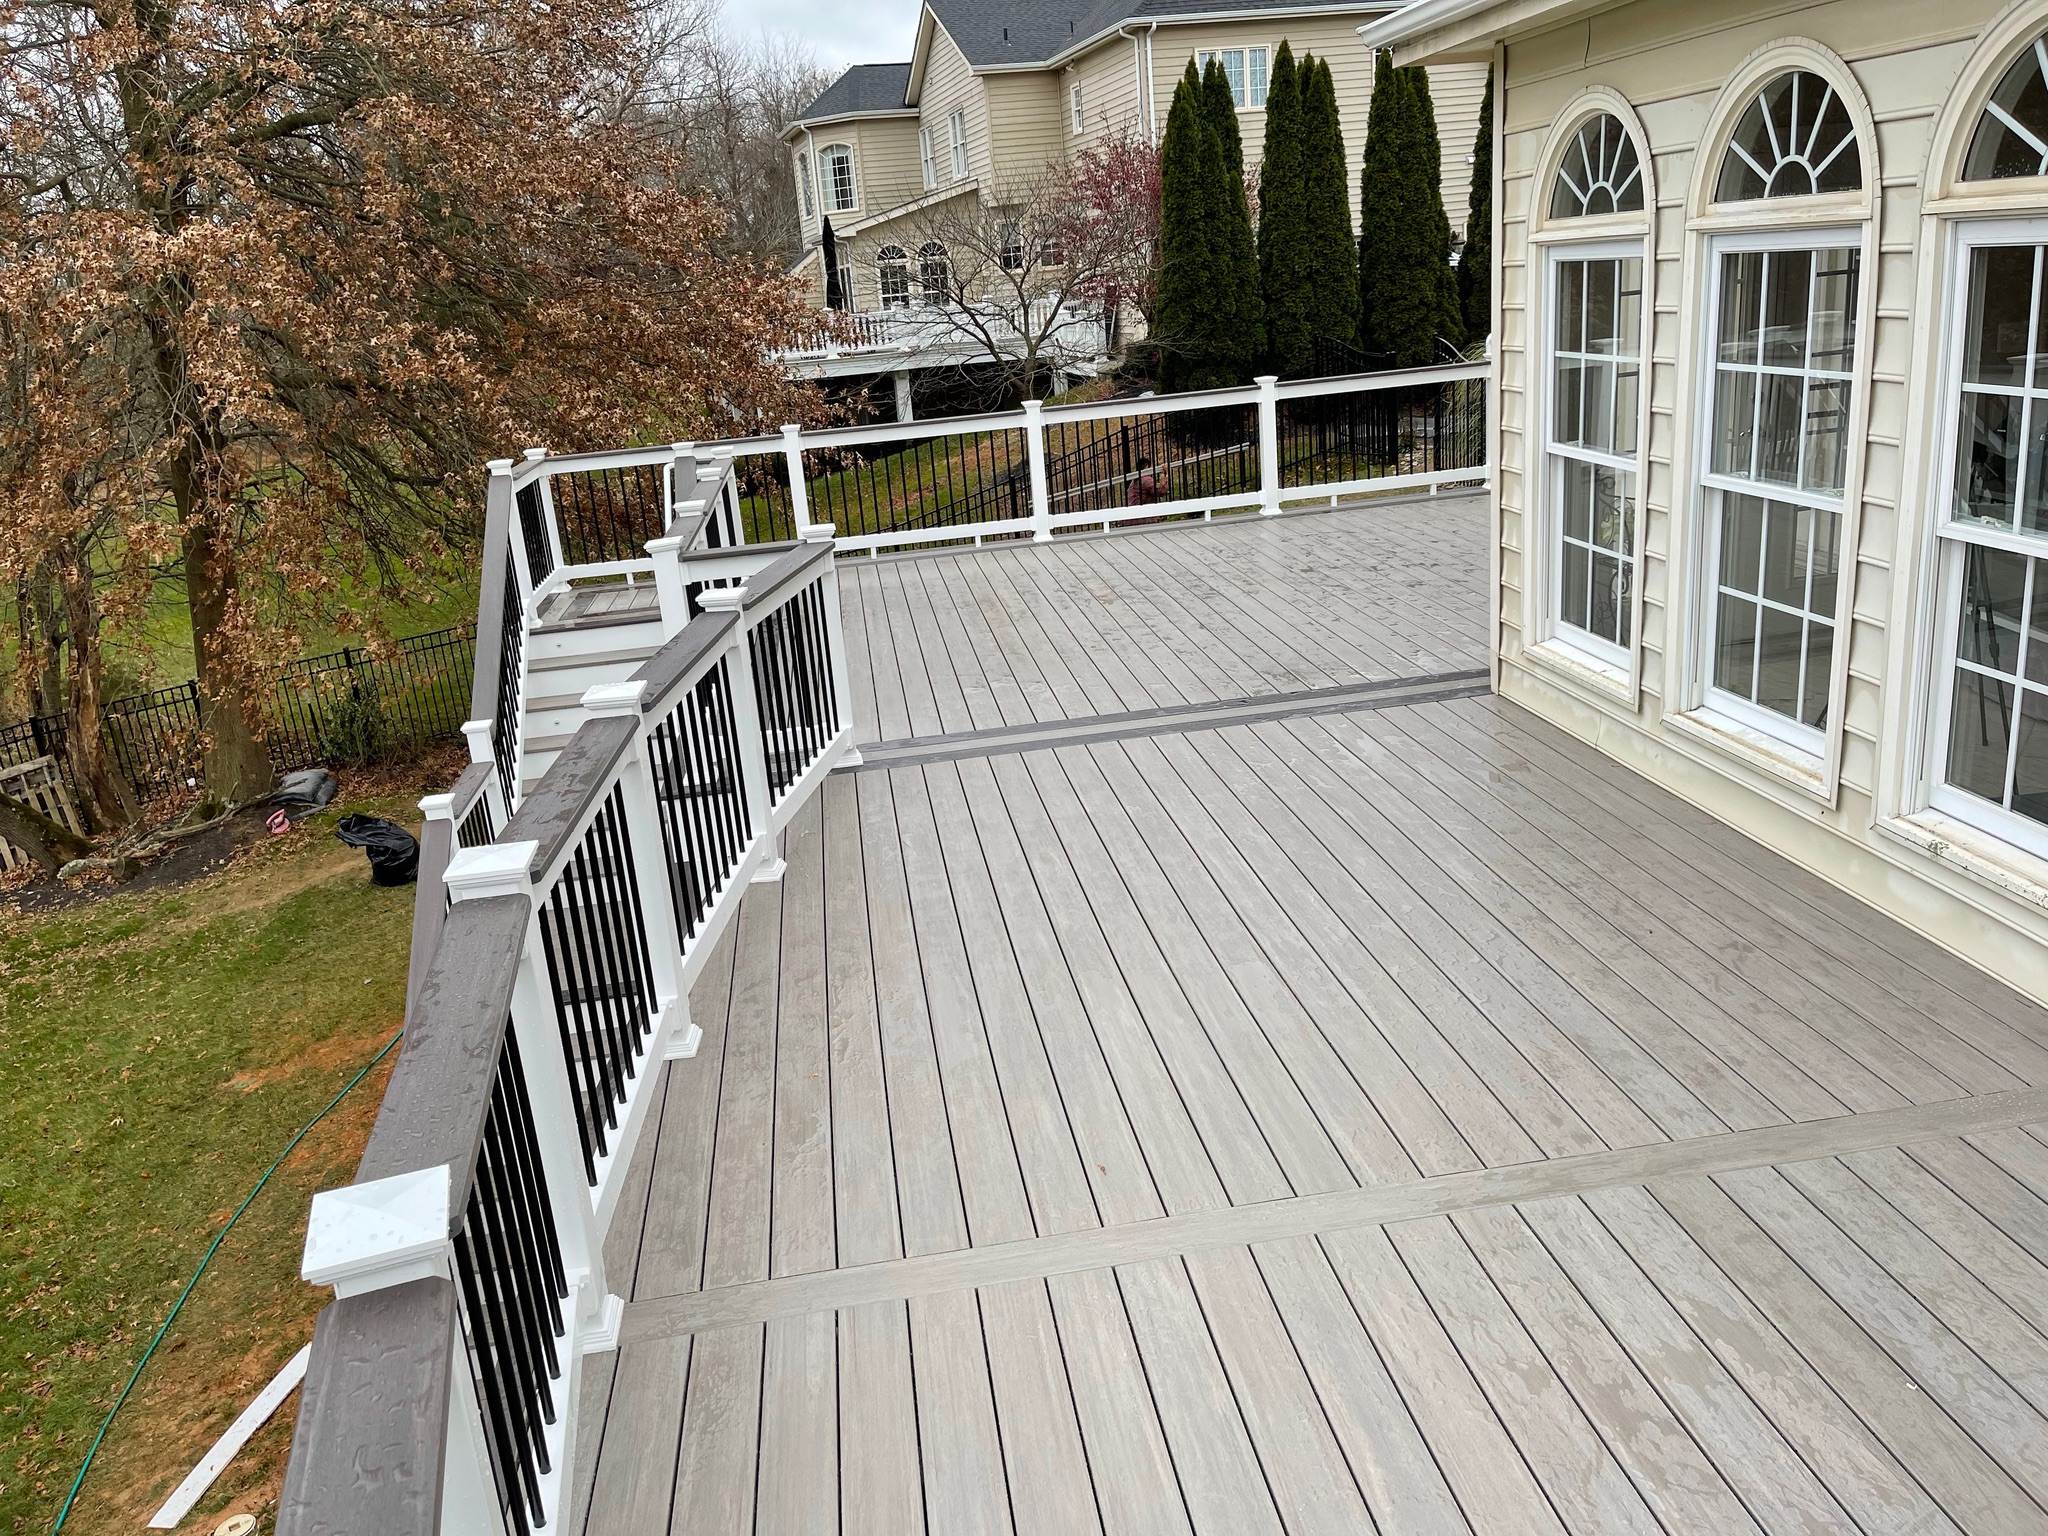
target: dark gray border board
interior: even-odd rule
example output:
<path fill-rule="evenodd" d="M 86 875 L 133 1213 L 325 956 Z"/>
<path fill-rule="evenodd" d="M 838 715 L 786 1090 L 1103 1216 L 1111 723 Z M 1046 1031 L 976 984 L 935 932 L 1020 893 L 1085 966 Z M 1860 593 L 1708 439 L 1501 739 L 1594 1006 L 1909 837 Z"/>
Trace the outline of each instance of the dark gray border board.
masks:
<path fill-rule="evenodd" d="M 1097 1269 L 1190 1253 L 1658 1182 L 1768 1167 L 2029 1125 L 2048 1118 L 2048 1089 L 2030 1089 L 1509 1165 L 1401 1182 L 1214 1209 L 631 1302 L 624 1309 L 621 1346 L 853 1306 Z"/>
<path fill-rule="evenodd" d="M 864 772 L 979 757 L 1021 753 L 1095 742 L 1214 729 L 1269 720 L 1376 709 L 1477 696 L 1492 692 L 1486 668 L 1103 715 L 861 745 L 862 762 L 835 772 Z"/>

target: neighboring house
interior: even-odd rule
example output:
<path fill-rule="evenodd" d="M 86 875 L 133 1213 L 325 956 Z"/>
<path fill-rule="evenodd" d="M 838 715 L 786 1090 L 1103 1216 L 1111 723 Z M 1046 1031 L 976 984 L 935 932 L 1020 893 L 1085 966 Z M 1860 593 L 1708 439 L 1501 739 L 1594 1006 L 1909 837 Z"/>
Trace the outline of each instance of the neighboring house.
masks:
<path fill-rule="evenodd" d="M 1865 0 L 1680 8 L 1655 0 L 1425 0 L 1360 32 L 1407 63 L 1498 67 L 1496 604 L 1499 689 L 1745 832 L 2031 993 L 2048 994 L 2048 394 L 2048 0 L 1881 4 Z"/>
<path fill-rule="evenodd" d="M 920 16 L 909 63 L 853 66 L 789 126 L 784 135 L 794 157 L 805 255 L 796 269 L 823 303 L 822 231 L 830 217 L 850 305 L 860 311 L 913 306 L 923 299 L 923 264 L 945 258 L 908 234 L 931 205 L 971 195 L 1001 207 L 1006 194 L 1077 152 L 1127 134 L 1157 145 L 1175 87 L 1189 61 L 1218 55 L 1238 94 L 1247 164 L 1256 164 L 1264 139 L 1264 102 L 1272 55 L 1281 41 L 1331 61 L 1356 200 L 1374 62 L 1355 30 L 1390 7 L 1290 0 L 1050 0 L 929 0 Z M 1454 226 L 1462 229 L 1485 66 L 1461 63 L 1430 71 L 1444 153 L 1445 199 Z"/>

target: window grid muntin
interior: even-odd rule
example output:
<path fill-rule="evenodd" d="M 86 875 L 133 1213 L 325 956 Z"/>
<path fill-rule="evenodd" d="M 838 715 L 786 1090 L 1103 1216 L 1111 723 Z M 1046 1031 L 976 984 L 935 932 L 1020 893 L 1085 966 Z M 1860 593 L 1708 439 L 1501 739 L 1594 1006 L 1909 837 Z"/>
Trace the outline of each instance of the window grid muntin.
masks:
<path fill-rule="evenodd" d="M 850 146 L 836 144 L 819 151 L 822 187 L 828 212 L 850 212 L 857 206 L 853 156 Z"/>
<path fill-rule="evenodd" d="M 2005 385 L 1975 381 L 1968 377 L 1971 354 L 1982 338 L 1982 316 L 1971 315 L 1980 296 L 1977 262 L 1995 253 L 2024 247 L 1983 244 L 1971 246 L 1960 269 L 1966 284 L 1965 310 L 1958 338 L 1964 349 L 1957 377 L 1958 412 L 1955 425 L 1956 471 L 1949 481 L 1948 521 L 1957 525 L 2004 532 L 2023 538 L 2048 538 L 2048 495 L 2040 498 L 2033 526 L 2027 526 L 2030 493 L 2048 488 L 2048 443 L 2035 445 L 2036 427 L 2048 430 L 2048 349 L 2042 345 L 2044 283 L 2048 283 L 2048 243 L 2034 244 L 2028 315 L 2017 384 Z M 2008 435 L 2013 448 L 2008 460 L 2013 466 L 2009 515 L 2000 519 L 1965 513 L 1960 479 L 1976 465 L 1975 457 L 1965 460 L 1963 432 L 1981 421 L 1981 416 L 1963 414 L 1961 403 L 1974 399 L 1992 399 L 2018 403 L 2019 431 Z"/>
<path fill-rule="evenodd" d="M 1709 704 L 1727 715 L 1817 754 L 1824 743 L 1834 666 L 1842 639 L 1838 619 L 1842 582 L 1842 547 L 1849 431 L 1853 421 L 1856 352 L 1861 338 L 1862 248 L 1839 235 L 1735 238 L 1716 247 L 1706 349 L 1714 380 L 1704 403 L 1706 446 L 1700 480 L 1709 502 L 1711 596 L 1705 621 Z M 1720 453 L 1723 379 L 1730 375 L 1801 377 L 1796 479 L 1804 480 L 1811 380 L 1838 387 L 1843 486 L 1819 489 L 1714 469 Z M 1764 363 L 1769 327 L 1769 258 L 1799 256 L 1809 258 L 1801 348 L 1807 362 L 1799 368 Z M 1724 363 L 1728 263 L 1761 254 L 1757 280 L 1756 363 Z M 1798 670 L 1791 714 L 1763 701 L 1765 620 L 1772 613 L 1798 622 Z M 1724 555 L 1730 496 L 1746 498 L 1763 504 L 1755 591 L 1727 586 Z M 1766 595 L 1771 518 L 1782 513 L 1805 532 L 1800 607 Z M 1746 695 L 1723 686 L 1724 607 L 1731 599 L 1755 609 L 1750 634 L 1750 691 Z M 1839 347 L 1817 348 L 1818 292 L 1827 252 L 1846 258 L 1847 285 L 1840 311 Z M 1754 389 L 1749 427 L 1750 465 L 1754 470 L 1763 452 L 1761 415 L 1764 391 Z M 1828 550 L 1826 611 L 1816 609 L 1817 548 Z M 1812 676 L 1817 630 L 1826 632 L 1823 675 Z M 1847 358 L 1844 370 L 1811 368 L 1816 353 Z"/>
<path fill-rule="evenodd" d="M 932 133 L 930 126 L 922 126 L 919 131 L 922 183 L 925 189 L 931 190 L 937 187 L 937 172 Z"/>
<path fill-rule="evenodd" d="M 1570 640 L 1624 666 L 1634 637 L 1635 533 L 1641 511 L 1638 493 L 1645 260 L 1638 246 L 1626 252 L 1577 250 L 1556 255 L 1552 261 L 1549 382 L 1550 408 L 1545 434 L 1555 528 L 1549 567 L 1556 622 L 1574 631 Z M 1625 431 L 1627 441 L 1606 447 L 1559 436 L 1566 364 L 1575 364 L 1580 401 L 1576 417 L 1584 438 L 1586 378 L 1611 366 L 1616 382 L 1607 395 L 1610 438 Z M 1595 310 L 1585 278 L 1593 268 L 1612 268 L 1611 351 L 1596 346 L 1591 335 Z M 1611 543 L 1596 538 L 1602 469 L 1615 476 L 1620 502 Z M 1617 577 L 1610 635 L 1594 624 L 1601 562 L 1612 561 Z M 1563 296 L 1568 268 L 1581 273 L 1577 347 L 1567 346 L 1562 332 L 1569 312 Z M 1571 480 L 1583 470 L 1587 492 L 1586 537 L 1572 534 Z M 1587 577 L 1578 619 L 1568 612 L 1574 551 L 1582 551 Z M 1630 406 L 1622 409 L 1620 379 L 1635 380 Z M 1632 330 L 1633 350 L 1624 346 Z"/>
<path fill-rule="evenodd" d="M 2039 752 L 2030 798 L 2038 802 L 2036 811 L 2020 808 L 2022 748 L 2026 741 L 2029 703 L 2036 711 L 2037 748 L 2048 743 L 2048 660 L 2036 660 L 2036 648 L 2048 651 L 2048 634 L 2039 627 L 2048 620 L 2048 559 L 1985 544 L 1958 541 L 1961 568 L 1957 573 L 1956 623 L 1951 627 L 1951 666 L 1945 689 L 1941 784 L 2010 817 L 2022 818 L 2039 829 L 2035 836 L 2048 838 L 2048 752 Z M 2018 562 L 2020 603 L 2011 668 L 2008 672 L 1963 655 L 1963 638 L 1973 616 L 1967 599 L 1975 577 L 1970 561 L 2008 560 Z M 1981 718 L 1993 688 L 2005 688 L 2003 761 L 1998 798 L 1993 801 L 1978 788 L 1957 781 L 1957 735 L 1965 722 L 1960 710 L 1966 677 L 1979 678 L 1977 705 Z"/>
<path fill-rule="evenodd" d="M 1986 318 L 1979 308 L 1978 264 L 2002 252 L 2026 251 L 2032 255 L 2033 284 L 2028 299 L 2027 332 L 2018 355 L 2019 389 L 2032 393 L 2048 365 L 2048 349 L 2039 345 L 2040 328 L 2048 323 L 2048 220 L 1958 226 L 1948 330 L 1958 340 L 1944 359 L 1945 408 L 1956 413 L 1948 425 L 1947 450 L 1956 460 L 1941 466 L 1938 494 L 1946 500 L 1935 526 L 1942 576 L 1935 643 L 1938 666 L 1928 715 L 1927 795 L 1931 805 L 2038 857 L 2048 858 L 2048 819 L 2017 808 L 2018 790 L 2030 705 L 2038 732 L 2048 731 L 2048 667 L 2034 660 L 2035 629 L 2048 596 L 2048 538 L 2016 530 L 2013 523 L 1964 518 L 1958 505 L 1964 473 L 1963 404 L 1987 390 L 1970 388 L 1969 370 Z M 2002 671 L 1964 655 L 1973 563 L 2000 559 L 2021 562 L 2022 599 L 2011 671 Z M 1977 788 L 1957 781 L 1958 710 L 1964 684 L 1973 678 L 1982 692 L 1999 687 L 2007 688 L 2005 760 L 1999 800 L 1987 799 Z M 2012 501 L 2016 511 L 2024 505 L 2025 486 L 2016 482 Z M 2023 429 L 2019 459 L 2024 470 L 2030 421 Z M 2036 780 L 2048 783 L 2048 764 L 2035 768 Z"/>
<path fill-rule="evenodd" d="M 888 244 L 879 248 L 876 255 L 879 301 L 879 307 L 885 310 L 911 307 L 911 287 L 909 255 L 902 247 L 894 244 Z"/>
<path fill-rule="evenodd" d="M 1553 182 L 1549 217 L 1559 219 L 1641 212 L 1645 206 L 1644 177 L 1633 137 L 1616 115 L 1602 111 L 1585 120 L 1571 138 Z M 1588 136 L 1598 132 L 1598 165 L 1588 147 Z M 1595 208 L 1593 204 L 1603 195 L 1608 206 Z M 1575 156 L 1578 175 L 1572 175 Z"/>
<path fill-rule="evenodd" d="M 1071 130 L 1076 136 L 1085 132 L 1085 120 L 1081 85 L 1077 82 L 1070 86 L 1070 118 Z"/>
<path fill-rule="evenodd" d="M 964 110 L 956 110 L 948 117 L 949 145 L 952 176 L 955 180 L 964 179 L 968 173 L 968 162 L 965 117 Z"/>
<path fill-rule="evenodd" d="M 1861 156 L 1854 119 L 1847 102 L 1830 81 L 1809 70 L 1785 70 L 1761 85 L 1737 120 L 1717 173 L 1715 202 L 1735 202 L 1860 190 L 1863 185 Z M 1817 85 L 1823 93 L 1804 144 L 1790 147 L 1780 142 L 1779 126 L 1772 112 L 1772 92 L 1786 81 L 1787 137 L 1800 131 L 1800 93 Z M 1840 108 L 1840 136 L 1820 159 L 1813 158 L 1821 132 L 1827 124 L 1831 105 Z M 1744 147 L 1744 140 L 1752 137 L 1760 124 L 1767 139 L 1772 164 L 1765 166 Z M 1853 178 L 1831 186 L 1821 184 L 1843 154 L 1849 154 Z M 1780 176 L 1792 169 L 1802 170 L 1809 179 L 1806 187 L 1775 190 Z M 1761 186 L 1759 190 L 1748 191 L 1742 183 L 1740 167 L 1745 167 Z"/>
<path fill-rule="evenodd" d="M 1987 100 L 1968 146 L 1961 180 L 1968 182 L 2048 174 L 2048 112 L 2038 132 L 2021 121 L 2001 99 L 2010 95 L 2015 107 L 2031 84 L 2038 95 L 2048 99 L 2048 35 L 2042 35 L 2007 67 Z M 2004 148 L 1998 129 L 2015 137 L 2036 157 L 2033 169 L 2001 169 L 2002 159 L 1998 152 Z"/>
<path fill-rule="evenodd" d="M 1196 51 L 1195 62 L 1198 72 L 1204 71 L 1213 57 L 1223 70 L 1230 86 L 1234 105 L 1240 110 L 1264 108 L 1268 98 L 1270 74 L 1268 50 L 1264 46 Z"/>
<path fill-rule="evenodd" d="M 1790 720 L 1810 731 L 1824 732 L 1838 635 L 1836 600 L 1841 586 L 1841 512 L 1790 503 L 1748 492 L 1721 491 L 1716 496 L 1715 598 L 1712 615 L 1712 688 L 1744 709 Z M 1797 668 L 1792 687 L 1792 711 L 1765 702 L 1766 625 L 1774 614 L 1797 625 Z M 1730 498 L 1757 503 L 1760 510 L 1754 589 L 1729 585 L 1725 576 Z M 1771 530 L 1779 517 L 1790 517 L 1794 530 L 1790 546 L 1806 550 L 1799 577 L 1800 601 L 1796 606 L 1770 594 Z M 1725 615 L 1731 603 L 1753 610 L 1748 637 L 1749 675 L 1747 692 L 1728 687 L 1724 680 Z M 1821 574 L 1815 555 L 1826 519 L 1829 601 L 1824 607 L 1816 602 L 1816 586 Z M 1824 641 L 1822 673 L 1813 675 L 1815 639 Z"/>

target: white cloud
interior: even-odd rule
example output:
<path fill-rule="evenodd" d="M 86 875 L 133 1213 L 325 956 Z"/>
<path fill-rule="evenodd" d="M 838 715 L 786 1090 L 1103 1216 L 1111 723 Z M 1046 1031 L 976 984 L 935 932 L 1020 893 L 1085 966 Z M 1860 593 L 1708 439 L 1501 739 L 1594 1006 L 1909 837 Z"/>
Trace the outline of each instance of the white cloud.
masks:
<path fill-rule="evenodd" d="M 920 7 L 919 0 L 730 0 L 725 12 L 726 23 L 736 34 L 789 35 L 806 45 L 822 63 L 836 70 L 853 63 L 897 61 L 909 58 Z"/>

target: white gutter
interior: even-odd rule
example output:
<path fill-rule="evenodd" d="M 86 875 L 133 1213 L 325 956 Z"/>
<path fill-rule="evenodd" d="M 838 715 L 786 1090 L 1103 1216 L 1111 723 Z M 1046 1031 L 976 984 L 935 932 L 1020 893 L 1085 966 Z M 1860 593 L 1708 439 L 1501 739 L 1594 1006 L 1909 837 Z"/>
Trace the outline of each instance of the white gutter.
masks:
<path fill-rule="evenodd" d="M 1375 50 L 1389 48 L 1423 33 L 1467 19 L 1497 5 L 1500 0 L 1414 0 L 1398 10 L 1360 26 L 1356 31 L 1366 47 Z"/>

